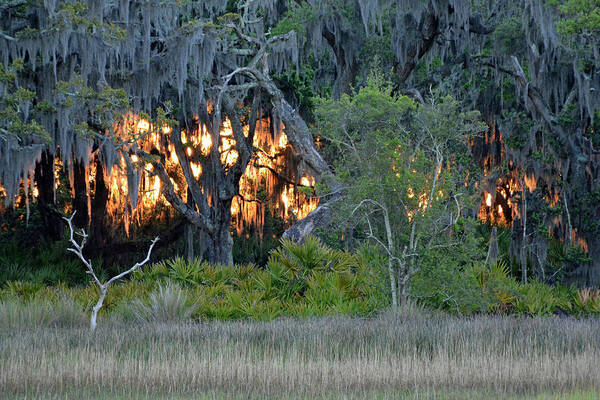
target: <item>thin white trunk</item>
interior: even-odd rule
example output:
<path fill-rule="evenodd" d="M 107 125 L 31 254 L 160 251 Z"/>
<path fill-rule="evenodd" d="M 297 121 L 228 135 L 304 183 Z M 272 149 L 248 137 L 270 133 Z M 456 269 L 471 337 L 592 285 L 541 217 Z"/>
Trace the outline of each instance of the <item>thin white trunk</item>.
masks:
<path fill-rule="evenodd" d="M 390 278 L 391 291 L 392 297 L 392 304 L 395 309 L 398 305 L 397 292 L 397 287 L 394 274 L 394 270 L 393 266 L 394 262 L 391 256 L 394 248 L 394 244 L 391 227 L 388 214 L 386 209 L 383 209 L 384 222 L 385 226 L 388 245 L 390 255 L 388 257 L 388 266 Z"/>
<path fill-rule="evenodd" d="M 393 265 L 393 261 L 392 258 L 388 257 L 388 269 L 390 280 L 391 291 L 392 299 L 392 306 L 396 309 L 398 305 L 396 289 L 396 283 Z"/>
<path fill-rule="evenodd" d="M 523 177 L 523 181 L 522 185 L 523 189 L 523 227 L 522 234 L 521 257 L 522 279 L 523 284 L 527 282 L 527 261 L 526 257 L 527 237 L 526 233 L 527 223 L 527 198 L 526 191 L 527 191 L 525 183 L 525 177 Z"/>
<path fill-rule="evenodd" d="M 416 249 L 418 240 L 415 239 L 416 229 L 416 221 L 417 220 L 413 219 L 409 244 L 409 251 L 411 259 L 410 260 L 410 271 L 413 271 L 415 268 L 415 263 Z M 402 259 L 404 267 L 406 267 L 406 247 L 403 251 Z"/>
<path fill-rule="evenodd" d="M 434 176 L 433 180 L 430 194 L 426 210 L 428 210 L 430 207 L 434 197 L 437 184 L 438 177 L 441 170 L 442 165 L 443 161 L 443 157 L 442 157 L 438 155 L 438 162 L 436 168 L 434 172 Z"/>
<path fill-rule="evenodd" d="M 95 306 L 93 307 L 90 320 L 90 328 L 92 332 L 95 331 L 97 324 L 97 315 L 100 309 L 102 308 L 103 304 L 107 291 L 107 286 L 102 285 L 100 288 L 100 296 Z"/>
<path fill-rule="evenodd" d="M 131 273 L 148 262 L 150 258 L 152 250 L 159 238 L 157 237 L 152 241 L 145 259 L 142 261 L 137 263 L 128 270 L 116 275 L 105 283 L 102 283 L 97 276 L 92 266 L 91 260 L 86 259 L 83 254 L 83 249 L 87 240 L 88 235 L 83 230 L 77 234 L 83 238 L 80 244 L 75 239 L 74 235 L 76 234 L 75 230 L 72 224 L 72 220 L 75 214 L 75 211 L 70 218 L 63 217 L 68 224 L 70 229 L 70 241 L 73 246 L 74 247 L 66 249 L 77 255 L 87 268 L 87 273 L 91 275 L 94 281 L 100 289 L 100 296 L 98 301 L 94 307 L 93 307 L 90 319 L 90 327 L 91 331 L 95 331 L 97 324 L 97 315 L 102 306 L 107 293 L 108 288 L 111 283 L 118 280 Z"/>
<path fill-rule="evenodd" d="M 398 294 L 400 302 L 399 302 L 402 306 L 406 301 L 407 297 L 407 293 L 408 281 L 410 278 L 410 273 L 407 269 L 407 261 L 406 246 L 405 246 L 402 253 L 401 259 L 399 260 L 398 279 Z M 414 258 L 411 260 L 414 261 Z"/>

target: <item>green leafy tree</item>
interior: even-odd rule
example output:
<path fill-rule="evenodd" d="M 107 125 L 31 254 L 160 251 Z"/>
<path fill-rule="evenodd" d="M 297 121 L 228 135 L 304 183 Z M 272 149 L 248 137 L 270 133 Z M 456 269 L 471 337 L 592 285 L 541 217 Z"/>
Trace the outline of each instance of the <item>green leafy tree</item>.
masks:
<path fill-rule="evenodd" d="M 460 244 L 455 229 L 463 214 L 465 203 L 471 200 L 472 189 L 466 180 L 469 169 L 469 153 L 466 139 L 485 130 L 486 126 L 479 121 L 479 112 L 461 112 L 457 101 L 448 96 L 432 96 L 426 104 L 418 104 L 405 96 L 393 94 L 391 86 L 376 74 L 371 74 L 366 85 L 353 96 L 344 95 L 338 100 L 320 99 L 317 109 L 317 123 L 318 131 L 337 155 L 334 161 L 335 173 L 347 194 L 339 201 L 338 217 L 349 222 L 358 238 L 376 242 L 387 256 L 392 302 L 394 306 L 407 299 L 411 278 L 419 272 L 428 252 L 435 251 L 450 252 Z"/>
<path fill-rule="evenodd" d="M 569 36 L 574 36 L 582 34 L 590 35 L 597 35 L 600 31 L 600 1 L 596 0 L 551 0 L 549 4 L 557 7 L 564 18 L 557 22 L 557 28 L 559 33 Z"/>

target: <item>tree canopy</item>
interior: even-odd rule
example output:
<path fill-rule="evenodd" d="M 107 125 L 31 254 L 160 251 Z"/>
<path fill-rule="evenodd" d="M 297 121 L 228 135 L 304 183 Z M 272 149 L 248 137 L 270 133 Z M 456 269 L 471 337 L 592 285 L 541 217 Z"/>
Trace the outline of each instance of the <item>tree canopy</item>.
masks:
<path fill-rule="evenodd" d="M 78 226 L 91 226 L 100 243 L 108 243 L 107 206 L 114 202 L 128 221 L 140 220 L 136 210 L 158 182 L 170 217 L 181 216 L 201 237 L 203 255 L 215 261 L 231 263 L 231 221 L 238 215 L 276 215 L 286 220 L 286 236 L 300 241 L 330 221 L 331 213 L 358 203 L 356 195 L 383 204 L 413 187 L 414 199 L 403 198 L 407 209 L 417 208 L 421 186 L 452 184 L 442 190 L 457 194 L 459 181 L 468 177 L 476 186 L 471 204 L 462 206 L 462 214 L 511 230 L 510 256 L 540 279 L 558 277 L 596 286 L 600 281 L 599 171 L 598 158 L 600 103 L 598 2 L 574 0 L 485 2 L 460 0 L 358 0 L 150 1 L 122 0 L 117 2 L 16 0 L 0 2 L 0 178 L 6 203 L 36 201 L 48 235 L 58 239 L 62 233 L 52 229 L 63 212 L 55 195 L 56 179 L 66 179 L 71 192 L 68 208 L 78 209 Z M 549 250 L 555 241 L 583 251 L 574 268 L 550 271 Z M 117 189 L 127 193 L 126 201 L 116 200 L 110 189 L 113 169 L 122 173 Z M 368 183 L 380 168 L 391 179 L 376 189 Z M 473 117 L 476 109 L 489 128 L 483 133 Z M 383 86 L 372 83 L 373 69 L 382 74 Z M 410 212 L 404 210 L 395 225 L 404 226 Z M 315 199 L 313 189 L 322 185 L 329 189 Z M 251 231 L 250 224 L 240 223 L 235 229 Z M 364 157 L 376 148 L 378 157 Z"/>

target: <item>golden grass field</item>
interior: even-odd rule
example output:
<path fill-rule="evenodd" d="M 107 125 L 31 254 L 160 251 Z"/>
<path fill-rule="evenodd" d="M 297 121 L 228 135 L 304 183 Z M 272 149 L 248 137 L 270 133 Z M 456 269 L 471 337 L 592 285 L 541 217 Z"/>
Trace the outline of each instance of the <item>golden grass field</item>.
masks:
<path fill-rule="evenodd" d="M 243 321 L 220 323 L 135 324 L 108 317 L 100 321 L 98 330 L 92 335 L 81 318 L 46 320 L 28 317 L 26 306 L 15 320 L 0 302 L 0 398 L 130 399 L 155 398 L 183 399 L 210 398 L 352 398 L 478 399 L 482 398 L 597 399 L 600 386 L 600 321 L 591 319 L 491 317 L 464 318 L 424 311 L 413 306 L 394 313 L 388 312 L 372 319 L 337 317 L 298 320 L 284 319 L 268 322 Z M 12 322 L 3 325 L 1 319 Z"/>

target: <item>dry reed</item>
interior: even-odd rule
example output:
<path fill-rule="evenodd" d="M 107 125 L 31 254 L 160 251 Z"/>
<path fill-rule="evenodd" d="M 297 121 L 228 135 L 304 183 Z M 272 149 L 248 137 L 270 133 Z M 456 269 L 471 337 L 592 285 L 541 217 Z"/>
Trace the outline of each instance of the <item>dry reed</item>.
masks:
<path fill-rule="evenodd" d="M 277 398 L 296 397 L 341 398 L 392 397 L 403 394 L 418 398 L 478 398 L 503 397 L 544 392 L 565 393 L 582 390 L 586 393 L 600 386 L 600 321 L 551 318 L 480 317 L 468 319 L 414 311 L 385 314 L 373 319 L 357 319 L 342 317 L 300 320 L 288 319 L 265 323 L 247 321 L 243 322 L 197 324 L 156 324 L 126 325 L 117 321 L 103 321 L 94 335 L 80 327 L 27 327 L 0 331 L 0 397 L 29 398 L 156 398 L 160 396 L 171 398 L 204 396 L 208 398 L 236 397 Z"/>

